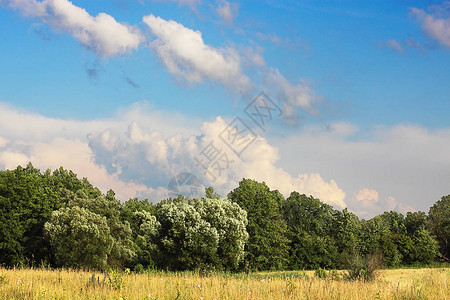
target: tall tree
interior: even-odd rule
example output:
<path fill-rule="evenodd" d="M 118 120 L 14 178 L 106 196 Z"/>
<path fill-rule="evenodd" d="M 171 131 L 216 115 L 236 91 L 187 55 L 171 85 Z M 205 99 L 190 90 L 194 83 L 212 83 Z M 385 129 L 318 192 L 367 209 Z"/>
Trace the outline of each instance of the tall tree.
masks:
<path fill-rule="evenodd" d="M 429 211 L 428 216 L 428 228 L 432 235 L 434 235 L 439 243 L 440 251 L 442 255 L 445 260 L 449 261 L 450 257 L 450 195 L 448 195 L 443 197 L 432 206 Z"/>
<path fill-rule="evenodd" d="M 283 206 L 283 212 L 288 228 L 288 236 L 291 241 L 290 246 L 290 267 L 294 269 L 313 268 L 323 267 L 332 268 L 336 266 L 338 250 L 334 237 L 332 235 L 336 228 L 337 223 L 335 218 L 336 214 L 332 207 L 311 196 L 302 195 L 297 192 L 292 192 Z"/>
<path fill-rule="evenodd" d="M 112 238 L 106 218 L 92 212 L 85 208 L 81 208 L 77 206 L 58 209 L 52 213 L 50 221 L 45 224 L 45 232 L 48 237 L 55 256 L 57 265 L 69 267 L 104 269 L 107 265 L 107 259 L 110 253 L 114 243 L 114 239 Z"/>
<path fill-rule="evenodd" d="M 246 251 L 245 262 L 248 268 L 260 270 L 281 269 L 286 266 L 288 254 L 288 245 L 289 241 L 286 236 L 287 230 L 286 224 L 282 217 L 279 205 L 279 192 L 270 190 L 264 182 L 260 183 L 254 180 L 244 179 L 239 184 L 239 186 L 228 194 L 228 198 L 247 211 L 247 216 L 248 220 L 247 231 L 249 235 L 249 240 L 245 247 Z"/>

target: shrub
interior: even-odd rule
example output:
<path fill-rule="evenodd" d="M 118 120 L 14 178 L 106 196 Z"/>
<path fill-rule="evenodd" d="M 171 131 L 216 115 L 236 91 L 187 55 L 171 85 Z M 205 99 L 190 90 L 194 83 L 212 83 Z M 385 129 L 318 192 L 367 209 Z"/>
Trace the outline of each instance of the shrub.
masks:
<path fill-rule="evenodd" d="M 318 278 L 319 278 L 323 279 L 327 277 L 327 275 L 328 275 L 326 270 L 319 267 L 320 268 L 316 269 L 315 273 L 315 277 Z"/>
<path fill-rule="evenodd" d="M 355 253 L 350 259 L 347 266 L 348 271 L 347 278 L 349 280 L 358 280 L 371 281 L 375 279 L 376 275 L 376 270 L 380 269 L 382 265 L 382 255 L 378 253 L 369 255 L 365 257 L 361 257 L 359 253 Z"/>
<path fill-rule="evenodd" d="M 140 274 L 144 272 L 144 268 L 142 264 L 137 264 L 134 268 L 134 272 L 138 274 Z"/>

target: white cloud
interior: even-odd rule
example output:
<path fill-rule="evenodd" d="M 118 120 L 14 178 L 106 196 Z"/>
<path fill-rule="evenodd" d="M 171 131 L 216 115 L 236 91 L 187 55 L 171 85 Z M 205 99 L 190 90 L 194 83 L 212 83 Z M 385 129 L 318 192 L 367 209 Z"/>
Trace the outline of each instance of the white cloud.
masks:
<path fill-rule="evenodd" d="M 291 174 L 301 167 L 304 173 L 317 172 L 324 178 L 335 178 L 340 187 L 351 197 L 346 199 L 349 207 L 360 214 L 366 213 L 372 216 L 379 212 L 392 209 L 392 202 L 386 201 L 391 198 L 396 200 L 395 210 L 403 211 L 409 207 L 426 212 L 432 204 L 443 196 L 450 193 L 447 182 L 450 182 L 450 157 L 447 152 L 450 147 L 450 128 L 446 128 L 431 130 L 418 126 L 399 125 L 390 127 L 382 126 L 377 126 L 370 130 L 364 132 L 353 129 L 344 134 L 331 130 L 336 125 L 332 124 L 325 126 L 312 126 L 305 128 L 301 133 L 284 138 L 273 139 L 274 144 L 281 145 L 279 166 Z M 352 197 L 355 191 L 360 191 L 364 187 L 369 187 L 377 192 L 379 196 L 376 205 L 379 210 L 369 210 L 365 208 Z M 374 195 L 367 192 L 365 197 L 370 199 L 369 203 L 373 203 L 377 199 Z"/>
<path fill-rule="evenodd" d="M 86 10 L 73 4 L 67 0 L 45 0 L 40 2 L 33 0 L 2 0 L 0 3 L 5 4 L 14 9 L 19 9 L 24 16 L 33 16 L 38 17 L 44 22 L 50 25 L 54 30 L 62 32 L 67 32 L 77 39 L 81 44 L 103 57 L 108 57 L 129 52 L 138 48 L 140 44 L 144 41 L 144 37 L 137 28 L 126 24 L 117 22 L 113 17 L 105 13 L 101 13 L 94 17 L 89 14 Z"/>
<path fill-rule="evenodd" d="M 232 24 L 238 13 L 238 7 L 237 3 L 232 3 L 223 0 L 222 2 L 221 0 L 216 10 L 219 16 L 228 23 Z"/>
<path fill-rule="evenodd" d="M 23 153 L 10 151 L 0 151 L 0 167 L 3 169 L 14 169 L 19 165 L 26 165 L 29 161 L 29 157 Z"/>
<path fill-rule="evenodd" d="M 397 211 L 403 214 L 416 211 L 416 209 L 409 205 L 403 203 L 399 203 L 394 197 L 390 196 L 380 199 L 377 191 L 373 189 L 364 188 L 355 192 L 352 199 L 349 200 L 349 209 L 354 212 L 358 214 L 359 216 L 367 219 L 372 217 L 375 215 L 381 214 L 386 211 Z"/>
<path fill-rule="evenodd" d="M 6 146 L 8 142 L 8 140 L 0 136 L 0 148 L 2 148 Z"/>
<path fill-rule="evenodd" d="M 0 168 L 14 168 L 18 165 L 24 165 L 30 161 L 40 169 L 55 169 L 61 166 L 72 170 L 81 177 L 87 177 L 94 185 L 98 186 L 104 191 L 113 188 L 121 199 L 138 196 L 159 200 L 166 197 L 166 188 L 172 177 L 181 172 L 187 171 L 195 174 L 205 186 L 212 185 L 224 196 L 244 177 L 264 181 L 273 189 L 278 189 L 286 195 L 295 190 L 302 193 L 312 194 L 331 204 L 341 207 L 345 206 L 345 194 L 332 179 L 328 183 L 318 173 L 291 175 L 275 165 L 279 159 L 278 149 L 269 144 L 265 138 L 258 137 L 238 158 L 219 137 L 228 124 L 219 116 L 215 121 L 200 123 L 194 120 L 187 120 L 175 115 L 153 112 L 144 102 L 118 113 L 118 117 L 92 121 L 67 120 L 50 118 L 33 113 L 22 112 L 8 106 L 0 105 L 0 134 L 2 143 L 0 150 Z M 201 158 L 201 152 L 211 141 L 223 152 L 227 154 L 230 160 L 229 168 L 218 175 L 215 181 L 194 159 Z"/>
<path fill-rule="evenodd" d="M 294 177 L 275 165 L 279 159 L 277 148 L 270 145 L 266 139 L 259 137 L 243 152 L 240 157 L 236 156 L 219 137 L 227 126 L 226 122 L 220 116 L 213 122 L 207 122 L 202 125 L 199 134 L 186 137 L 179 135 L 165 138 L 158 132 L 144 129 L 136 123 L 131 123 L 125 134 L 117 134 L 113 136 L 109 130 L 89 136 L 90 145 L 94 152 L 96 161 L 114 172 L 120 172 L 123 180 L 136 180 L 141 183 L 149 185 L 156 182 L 160 185 L 168 184 L 169 180 L 177 174 L 184 171 L 193 173 L 205 186 L 212 185 L 223 195 L 236 187 L 242 178 L 250 178 L 260 181 L 265 181 L 271 188 L 279 190 L 286 195 L 295 190 L 301 193 L 311 194 L 322 199 L 323 201 L 341 208 L 346 206 L 344 200 L 345 194 L 337 185 L 335 181 L 326 182 L 319 174 L 300 174 Z M 226 153 L 227 157 L 221 166 L 224 170 L 220 172 L 214 171 L 213 164 L 207 172 L 197 162 L 203 160 L 202 151 L 211 143 L 222 153 Z M 114 147 L 110 147 L 113 140 Z"/>
<path fill-rule="evenodd" d="M 401 125 L 390 127 L 376 127 L 370 132 L 360 132 L 353 124 L 339 123 L 304 128 L 302 132 L 286 137 L 256 138 L 238 158 L 219 137 L 228 123 L 221 118 L 208 122 L 183 118 L 172 113 L 156 112 L 143 102 L 118 112 L 116 116 L 106 119 L 87 121 L 54 119 L 0 105 L 0 168 L 14 168 L 19 164 L 23 165 L 30 161 L 40 169 L 63 167 L 71 169 L 81 177 L 86 177 L 103 190 L 113 188 L 121 199 L 137 196 L 158 200 L 165 197 L 166 187 L 173 176 L 184 171 L 194 173 L 205 186 L 212 185 L 224 196 L 244 177 L 266 182 L 272 189 L 277 189 L 286 195 L 293 191 L 312 195 L 338 208 L 346 205 L 362 217 L 369 217 L 387 210 L 410 211 L 417 209 L 427 211 L 432 204 L 448 193 L 450 162 L 448 151 L 450 147 L 450 129 L 428 130 L 422 127 Z M 229 157 L 230 165 L 214 181 L 195 160 L 202 158 L 201 153 L 210 142 Z"/>
<path fill-rule="evenodd" d="M 428 13 L 423 10 L 418 8 L 411 8 L 411 14 L 419 20 L 422 24 L 422 29 L 431 37 L 437 40 L 441 44 L 447 47 L 450 47 L 450 7 L 450 1 L 446 1 L 440 6 L 434 7 L 435 13 Z"/>
<path fill-rule="evenodd" d="M 183 79 L 190 83 L 198 83 L 206 79 L 224 84 L 227 87 L 243 92 L 247 92 L 251 85 L 250 79 L 242 73 L 240 58 L 239 54 L 232 48 L 215 48 L 205 44 L 201 32 L 184 27 L 183 25 L 172 20 L 167 21 L 159 17 L 151 15 L 143 17 L 144 23 L 148 25 L 152 32 L 157 38 L 149 44 L 156 52 L 171 74 Z"/>
<path fill-rule="evenodd" d="M 293 84 L 282 75 L 278 69 L 270 68 L 266 75 L 266 81 L 267 87 L 271 89 L 272 93 L 277 93 L 276 97 L 282 103 L 283 109 L 283 117 L 287 123 L 297 123 L 299 116 L 299 108 L 311 114 L 316 114 L 317 112 L 315 105 L 321 102 L 321 97 L 315 94 L 315 92 L 305 79 L 299 79 L 297 84 Z"/>
<path fill-rule="evenodd" d="M 110 172 L 103 166 L 93 162 L 93 154 L 86 137 L 89 133 L 103 131 L 107 128 L 112 131 L 121 129 L 135 119 L 145 126 L 163 129 L 166 134 L 187 133 L 193 132 L 189 128 L 195 128 L 199 122 L 194 119 L 187 119 L 177 114 L 166 114 L 162 112 L 154 112 L 147 103 L 142 102 L 120 111 L 110 119 L 104 119 L 88 121 L 69 120 L 50 118 L 34 113 L 25 112 L 0 103 L 0 168 L 8 168 L 13 169 L 20 165 L 25 165 L 30 161 L 37 167 L 44 170 L 48 168 L 54 169 L 60 166 L 71 169 L 81 177 L 86 177 L 95 185 L 105 191 L 111 188 L 115 190 L 120 199 L 127 199 L 136 196 L 145 196 L 154 199 L 160 199 L 166 195 L 165 188 L 154 188 L 131 181 L 124 181 L 119 179 L 120 172 Z M 105 135 L 103 143 L 111 150 L 115 142 Z"/>

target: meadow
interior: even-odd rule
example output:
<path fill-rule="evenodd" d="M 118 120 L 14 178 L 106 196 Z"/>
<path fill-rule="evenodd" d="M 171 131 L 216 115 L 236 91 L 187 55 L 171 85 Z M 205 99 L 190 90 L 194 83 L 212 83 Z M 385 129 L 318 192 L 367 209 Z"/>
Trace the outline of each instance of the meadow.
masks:
<path fill-rule="evenodd" d="M 425 268 L 421 269 L 398 269 L 378 271 L 376 279 L 370 282 L 343 280 L 344 271 L 335 272 L 333 276 L 325 278 L 316 278 L 314 271 L 298 272 L 269 272 L 249 274 L 228 274 L 216 273 L 205 275 L 189 272 L 176 273 L 152 272 L 142 274 L 110 272 L 108 276 L 104 274 L 74 270 L 18 269 L 0 269 L 0 299 L 7 299 L 195 299 L 383 299 L 450 299 L 449 281 L 450 275 L 450 268 Z"/>

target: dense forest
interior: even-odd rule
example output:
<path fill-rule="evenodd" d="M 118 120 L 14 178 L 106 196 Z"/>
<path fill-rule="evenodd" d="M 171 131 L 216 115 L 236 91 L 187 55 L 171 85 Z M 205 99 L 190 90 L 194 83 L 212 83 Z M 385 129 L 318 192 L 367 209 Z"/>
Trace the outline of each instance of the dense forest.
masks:
<path fill-rule="evenodd" d="M 42 173 L 30 163 L 24 168 L 19 166 L 14 170 L 0 171 L 0 264 L 6 267 L 42 265 L 46 266 L 103 269 L 111 267 L 138 269 L 183 270 L 196 270 L 200 269 L 234 271 L 334 268 L 345 268 L 352 258 L 378 254 L 384 267 L 428 264 L 438 260 L 449 261 L 450 215 L 450 195 L 443 197 L 430 208 L 428 214 L 421 212 L 408 212 L 406 216 L 394 211 L 386 212 L 369 220 L 360 219 L 346 209 L 339 211 L 313 197 L 293 192 L 286 198 L 276 190 L 271 190 L 266 184 L 245 178 L 223 200 L 211 187 L 206 189 L 206 197 L 199 199 L 188 199 L 181 196 L 154 204 L 148 200 L 130 199 L 122 204 L 111 189 L 105 195 L 85 178 L 80 179 L 71 171 L 60 168 L 52 172 L 48 170 Z"/>

